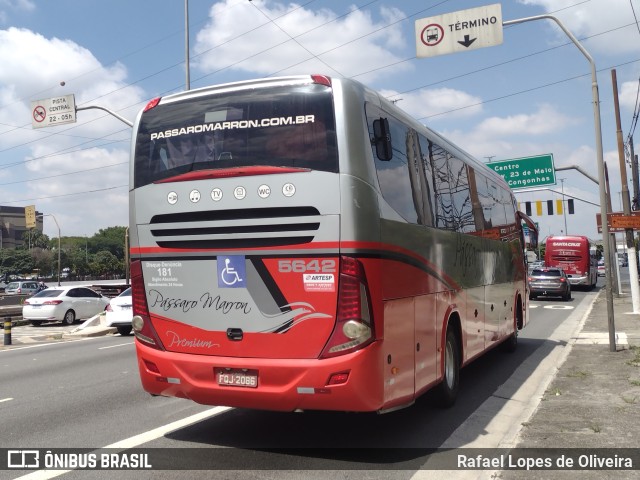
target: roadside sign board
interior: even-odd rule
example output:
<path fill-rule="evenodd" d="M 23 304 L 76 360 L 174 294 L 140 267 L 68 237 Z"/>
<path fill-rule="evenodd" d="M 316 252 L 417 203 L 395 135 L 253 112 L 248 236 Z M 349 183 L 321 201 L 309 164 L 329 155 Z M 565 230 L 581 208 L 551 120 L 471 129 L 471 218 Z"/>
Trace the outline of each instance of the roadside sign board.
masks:
<path fill-rule="evenodd" d="M 503 44 L 503 32 L 501 4 L 494 4 L 475 8 L 448 13 L 443 15 L 415 20 L 416 47 L 417 57 L 422 58 L 459 52 Z"/>
<path fill-rule="evenodd" d="M 622 212 L 611 212 L 607 214 L 607 224 L 609 233 L 614 233 L 625 232 L 626 229 L 640 230 L 640 212 L 632 212 L 631 215 L 626 215 Z M 602 227 L 601 214 L 596 213 L 596 220 L 598 233 L 602 233 Z"/>
<path fill-rule="evenodd" d="M 31 102 L 32 122 L 32 128 L 39 128 L 76 122 L 76 112 L 75 99 L 73 94 L 64 96 L 33 101 Z"/>
<path fill-rule="evenodd" d="M 30 205 L 25 207 L 25 220 L 26 228 L 28 229 L 35 228 L 36 226 L 36 218 L 35 207 L 34 205 Z"/>
<path fill-rule="evenodd" d="M 555 169 L 552 154 L 546 154 L 537 156 L 490 162 L 485 165 L 494 170 L 503 177 L 511 189 L 519 189 L 543 186 L 556 184 Z"/>

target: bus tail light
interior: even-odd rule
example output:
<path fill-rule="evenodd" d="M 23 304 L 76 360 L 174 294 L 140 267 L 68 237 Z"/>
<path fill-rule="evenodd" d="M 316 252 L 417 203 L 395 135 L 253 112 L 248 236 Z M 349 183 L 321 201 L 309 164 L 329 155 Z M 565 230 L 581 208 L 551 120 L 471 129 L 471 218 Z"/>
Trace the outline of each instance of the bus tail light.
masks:
<path fill-rule="evenodd" d="M 332 86 L 331 78 L 329 76 L 317 74 L 316 74 L 311 75 L 311 76 L 314 83 L 324 85 L 328 87 Z"/>
<path fill-rule="evenodd" d="M 328 358 L 352 352 L 365 346 L 373 341 L 375 336 L 371 315 L 370 300 L 363 266 L 358 260 L 348 257 L 341 257 L 340 264 L 340 272 L 336 324 L 327 344 L 321 354 L 321 358 Z"/>
<path fill-rule="evenodd" d="M 141 261 L 137 260 L 131 262 L 131 276 L 133 313 L 132 324 L 134 333 L 137 339 L 146 345 L 161 350 L 165 350 L 151 322 L 146 297 Z"/>
<path fill-rule="evenodd" d="M 156 107 L 159 103 L 161 99 L 161 97 L 157 97 L 148 102 L 144 109 L 144 112 L 146 112 Z"/>

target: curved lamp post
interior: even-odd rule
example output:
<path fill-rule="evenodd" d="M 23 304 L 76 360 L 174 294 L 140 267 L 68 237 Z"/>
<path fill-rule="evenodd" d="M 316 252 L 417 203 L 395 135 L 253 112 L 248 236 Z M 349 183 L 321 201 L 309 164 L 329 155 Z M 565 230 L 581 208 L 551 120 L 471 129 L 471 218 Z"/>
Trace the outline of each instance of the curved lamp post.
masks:
<path fill-rule="evenodd" d="M 52 217 L 57 227 L 58 231 L 58 259 L 57 276 L 58 286 L 62 285 L 61 284 L 60 280 L 61 262 L 61 234 L 59 225 L 54 215 L 52 214 L 42 214 L 44 215 L 39 215 L 35 218 L 41 218 L 47 216 L 48 216 Z"/>

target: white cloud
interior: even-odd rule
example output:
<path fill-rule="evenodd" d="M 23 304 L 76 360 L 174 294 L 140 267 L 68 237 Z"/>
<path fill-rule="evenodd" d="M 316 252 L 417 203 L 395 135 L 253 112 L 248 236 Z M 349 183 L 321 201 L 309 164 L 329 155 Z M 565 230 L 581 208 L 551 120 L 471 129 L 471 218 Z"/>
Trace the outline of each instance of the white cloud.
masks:
<path fill-rule="evenodd" d="M 35 10 L 35 4 L 30 0 L 0 0 L 0 23 L 7 23 L 9 16 L 8 10 L 14 10 L 30 12 Z"/>
<path fill-rule="evenodd" d="M 553 153 L 556 159 L 556 165 L 564 165 L 571 152 L 565 144 L 547 135 L 560 133 L 565 129 L 573 125 L 579 124 L 579 121 L 562 113 L 553 106 L 546 104 L 541 104 L 534 112 L 503 116 L 492 116 L 481 121 L 467 130 L 456 128 L 452 130 L 443 129 L 441 133 L 447 138 L 482 161 L 511 159 L 544 154 Z M 587 170 L 593 168 L 593 172 L 596 176 L 594 155 L 591 159 L 591 165 Z"/>
<path fill-rule="evenodd" d="M 555 132 L 567 126 L 576 122 L 576 121 L 558 111 L 555 107 L 547 104 L 542 104 L 539 108 L 537 112 L 530 114 L 522 114 L 510 115 L 506 117 L 491 117 L 484 120 L 476 127 L 474 133 L 479 136 L 491 138 L 520 135 L 542 135 Z"/>
<path fill-rule="evenodd" d="M 391 100 L 398 100 L 398 106 L 413 116 L 418 119 L 423 119 L 429 122 L 433 121 L 433 117 L 439 117 L 448 119 L 473 116 L 482 111 L 482 99 L 462 91 L 449 88 L 439 88 L 435 89 L 422 89 L 416 92 L 402 93 L 391 90 L 380 90 L 380 93 L 385 97 Z"/>
<path fill-rule="evenodd" d="M 54 214 L 64 235 L 91 235 L 106 225 L 125 225 L 128 219 L 127 204 L 128 167 L 130 128 L 104 112 L 93 110 L 77 112 L 77 123 L 35 130 L 31 128 L 31 101 L 74 93 L 77 106 L 97 105 L 114 110 L 126 118 L 132 119 L 146 97 L 139 87 L 127 87 L 127 70 L 121 65 L 103 66 L 89 50 L 69 40 L 49 38 L 25 29 L 10 28 L 0 31 L 0 112 L 0 147 L 4 159 L 0 173 L 0 193 L 5 200 L 3 204 L 17 206 L 35 204 L 38 211 Z M 52 235 L 55 227 L 45 221 L 45 233 Z"/>
<path fill-rule="evenodd" d="M 640 99 L 640 80 L 634 80 L 636 81 L 625 82 L 620 86 L 619 91 L 619 100 L 621 108 L 626 108 L 630 111 L 633 112 L 637 103 Z"/>
<path fill-rule="evenodd" d="M 599 35 L 592 40 L 585 41 L 584 44 L 591 53 L 617 54 L 621 55 L 633 52 L 640 52 L 640 33 L 635 25 L 629 25 L 634 22 L 634 18 L 631 4 L 628 0 L 609 0 L 578 2 L 574 0 L 517 0 L 522 4 L 538 6 L 543 8 L 545 12 L 550 13 L 559 18 L 572 34 L 578 38 Z M 553 26 L 556 38 L 564 43 L 569 39 L 558 27 Z M 640 5 L 635 5 L 636 15 L 640 16 Z"/>
<path fill-rule="evenodd" d="M 380 9 L 381 21 L 375 21 L 369 12 L 357 10 L 354 6 L 348 15 L 339 18 L 337 14 L 328 9 L 312 11 L 293 3 L 287 4 L 262 0 L 238 3 L 231 0 L 215 3 L 211 9 L 209 23 L 198 33 L 193 60 L 196 66 L 204 72 L 214 72 L 227 68 L 260 75 L 303 73 L 323 73 L 352 77 L 402 60 L 391 50 L 405 46 L 405 37 L 400 23 L 393 23 L 406 17 L 400 10 L 385 7 Z M 406 63 L 394 66 L 393 74 L 410 68 Z M 369 81 L 382 72 L 367 74 L 365 81 Z"/>

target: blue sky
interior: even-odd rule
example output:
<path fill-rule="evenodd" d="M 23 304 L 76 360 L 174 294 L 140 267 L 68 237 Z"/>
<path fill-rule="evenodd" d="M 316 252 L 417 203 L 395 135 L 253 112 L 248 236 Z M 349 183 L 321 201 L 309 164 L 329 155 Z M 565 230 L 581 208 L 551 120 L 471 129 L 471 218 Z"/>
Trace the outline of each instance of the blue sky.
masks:
<path fill-rule="evenodd" d="M 557 167 L 577 165 L 597 178 L 595 142 L 590 72 L 587 60 L 552 21 L 546 20 L 505 27 L 503 45 L 433 58 L 416 58 L 414 20 L 492 3 L 473 0 L 316 0 L 294 3 L 271 0 L 189 0 L 191 88 L 238 80 L 287 74 L 318 73 L 355 78 L 398 101 L 398 105 L 485 162 L 552 153 Z M 35 205 L 38 211 L 55 215 L 63 235 L 93 235 L 101 228 L 128 224 L 128 161 L 131 130 L 124 124 L 98 110 L 79 111 L 77 124 L 32 130 L 30 101 L 74 93 L 78 106 L 101 105 L 131 120 L 149 99 L 185 89 L 184 0 L 37 1 L 33 0 L 0 0 L 0 205 Z M 640 0 L 514 0 L 501 3 L 504 21 L 550 13 L 558 17 L 592 55 L 598 68 L 604 153 L 610 175 L 613 210 L 620 210 L 620 177 L 610 69 L 617 69 L 623 136 L 626 140 L 632 128 L 640 75 L 640 32 L 633 9 L 640 15 Z M 551 189 L 577 197 L 576 215 L 567 215 L 567 232 L 598 238 L 594 216 L 599 210 L 598 186 L 574 170 L 557 173 L 564 181 Z M 565 231 L 562 215 L 536 217 L 543 237 Z M 550 191 L 516 194 L 520 201 L 560 199 L 561 195 Z M 45 234 L 57 236 L 56 224 L 45 218 Z"/>

